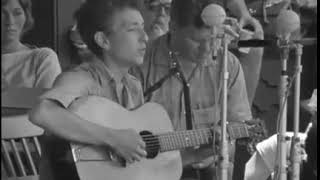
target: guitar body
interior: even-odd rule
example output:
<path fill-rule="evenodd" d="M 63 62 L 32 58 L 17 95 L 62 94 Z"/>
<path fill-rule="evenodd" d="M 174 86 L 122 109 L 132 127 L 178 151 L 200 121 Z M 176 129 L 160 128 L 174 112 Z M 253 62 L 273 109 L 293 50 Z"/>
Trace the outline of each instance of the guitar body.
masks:
<path fill-rule="evenodd" d="M 177 180 L 181 178 L 182 168 L 180 153 L 179 151 L 171 151 L 160 153 L 153 159 L 144 159 L 138 162 L 132 164 L 128 164 L 124 167 L 119 164 L 119 162 L 113 161 L 109 158 L 107 148 L 96 147 L 82 144 L 71 143 L 71 145 L 73 156 L 78 173 L 81 180 L 136 180 Z M 174 131 L 168 115 L 164 108 L 157 104 L 153 103 L 148 103 L 133 111 L 129 111 L 118 104 L 105 98 L 94 96 L 90 96 L 79 99 L 71 105 L 70 110 L 78 115 L 83 119 L 99 125 L 116 129 L 127 129 L 131 128 L 139 132 L 146 130 L 156 134 L 164 133 Z"/>

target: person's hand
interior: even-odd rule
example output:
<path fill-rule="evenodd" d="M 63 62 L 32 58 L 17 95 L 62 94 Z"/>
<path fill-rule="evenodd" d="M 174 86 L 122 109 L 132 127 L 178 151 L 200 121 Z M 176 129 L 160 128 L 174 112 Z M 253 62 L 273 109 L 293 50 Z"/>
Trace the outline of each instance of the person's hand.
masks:
<path fill-rule="evenodd" d="M 218 161 L 213 157 L 217 157 L 215 156 L 210 156 L 204 159 L 199 162 L 195 163 L 191 165 L 194 169 L 204 169 L 209 167 L 213 165 L 214 165 L 215 161 L 216 162 Z"/>
<path fill-rule="evenodd" d="M 191 166 L 195 169 L 203 169 L 209 167 L 214 164 L 217 160 L 214 158 L 218 156 L 217 155 L 213 155 L 213 145 L 209 145 L 212 147 L 205 147 L 210 149 L 209 150 L 211 153 L 207 153 L 207 156 L 203 157 L 202 158 L 201 160 L 195 163 L 191 164 Z M 215 146 L 219 147 L 218 146 L 220 145 L 221 135 L 221 126 L 214 126 L 213 130 L 214 132 L 214 136 Z M 215 148 L 218 154 L 219 149 L 220 148 Z M 208 150 L 204 150 L 204 151 L 208 151 Z"/>
<path fill-rule="evenodd" d="M 147 153 L 145 149 L 146 146 L 140 135 L 134 130 L 132 129 L 124 129 L 122 130 L 115 130 L 112 132 L 113 136 L 113 142 L 111 146 L 116 154 L 125 159 L 127 163 L 132 163 L 136 161 L 140 161 L 142 157 L 143 158 L 146 157 Z"/>
<path fill-rule="evenodd" d="M 246 26 L 251 26 L 253 27 L 255 36 L 259 37 L 263 37 L 264 33 L 263 35 L 263 29 L 259 21 L 250 15 L 245 15 L 240 18 L 239 23 L 240 28 L 242 28 Z"/>
<path fill-rule="evenodd" d="M 213 149 L 215 146 L 215 150 L 217 154 L 219 152 L 219 148 L 218 148 L 221 136 L 221 126 L 215 125 L 213 128 L 215 138 L 211 141 L 214 141 L 214 146 L 212 143 L 200 146 L 201 147 L 195 148 L 188 148 L 184 150 L 181 151 L 182 161 L 183 166 L 190 166 L 196 169 L 200 169 L 205 168 L 209 166 L 213 163 L 214 155 L 214 151 Z"/>

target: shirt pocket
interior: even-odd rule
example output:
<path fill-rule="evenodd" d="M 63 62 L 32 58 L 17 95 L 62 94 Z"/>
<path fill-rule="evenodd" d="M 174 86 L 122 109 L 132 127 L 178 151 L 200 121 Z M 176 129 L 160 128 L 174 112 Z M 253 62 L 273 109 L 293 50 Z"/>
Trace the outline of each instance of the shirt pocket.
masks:
<path fill-rule="evenodd" d="M 193 109 L 193 118 L 194 116 L 193 123 L 193 127 L 197 129 L 202 128 L 206 128 L 210 127 L 215 124 L 219 122 L 220 118 L 220 108 L 217 106 L 210 106 L 210 107 L 198 109 Z M 217 113 L 217 118 L 216 115 L 216 111 Z"/>

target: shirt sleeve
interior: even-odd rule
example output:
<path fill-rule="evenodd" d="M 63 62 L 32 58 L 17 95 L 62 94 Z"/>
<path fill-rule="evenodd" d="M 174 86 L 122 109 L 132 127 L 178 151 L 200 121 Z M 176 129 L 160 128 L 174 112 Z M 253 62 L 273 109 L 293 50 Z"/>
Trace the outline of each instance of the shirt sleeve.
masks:
<path fill-rule="evenodd" d="M 244 180 L 265 180 L 269 177 L 272 172 L 269 170 L 260 154 L 256 152 L 255 152 L 245 165 Z"/>
<path fill-rule="evenodd" d="M 56 77 L 61 73 L 61 69 L 58 58 L 55 52 L 52 50 L 48 48 L 42 48 L 38 54 L 36 56 L 38 63 L 36 70 L 36 76 L 35 87 L 47 88 L 51 88 Z"/>
<path fill-rule="evenodd" d="M 270 172 L 273 172 L 275 167 L 276 162 L 277 150 L 277 134 L 274 135 L 263 141 L 258 144 L 257 145 L 257 153 L 260 155 L 264 162 Z"/>
<path fill-rule="evenodd" d="M 229 65 L 228 63 L 229 68 L 228 95 L 228 120 L 231 121 L 243 121 L 252 119 L 252 117 L 251 110 L 249 105 L 246 87 L 243 71 L 238 59 L 232 54 L 230 53 L 228 58 Z"/>
<path fill-rule="evenodd" d="M 89 95 L 90 94 L 90 90 L 94 84 L 94 82 L 88 73 L 81 71 L 70 71 L 62 73 L 58 76 L 54 83 L 52 88 L 41 96 L 40 95 L 40 99 L 48 99 L 59 102 L 62 106 L 66 108 L 76 99 L 80 97 Z"/>

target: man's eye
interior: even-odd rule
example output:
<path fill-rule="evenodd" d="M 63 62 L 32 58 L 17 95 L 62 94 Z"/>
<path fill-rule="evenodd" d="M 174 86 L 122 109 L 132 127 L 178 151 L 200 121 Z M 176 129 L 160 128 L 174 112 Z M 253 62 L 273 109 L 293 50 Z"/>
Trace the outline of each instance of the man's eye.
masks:
<path fill-rule="evenodd" d="M 149 9 L 153 11 L 158 9 L 156 8 L 159 6 L 155 5 L 149 5 Z"/>
<path fill-rule="evenodd" d="M 22 15 L 23 13 L 23 11 L 14 11 L 14 13 L 12 13 L 16 16 Z"/>
<path fill-rule="evenodd" d="M 138 31 L 139 28 L 129 28 L 128 31 L 131 32 Z"/>

